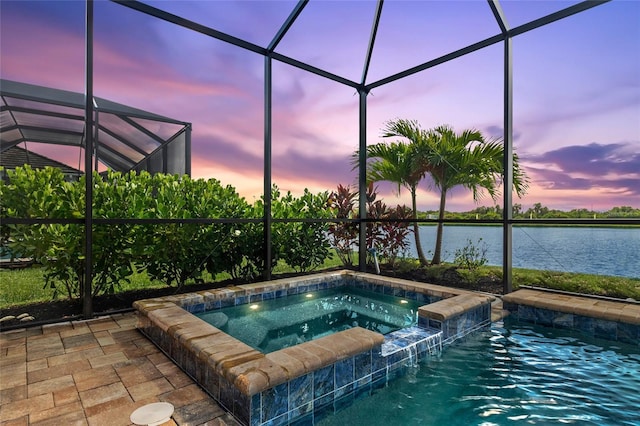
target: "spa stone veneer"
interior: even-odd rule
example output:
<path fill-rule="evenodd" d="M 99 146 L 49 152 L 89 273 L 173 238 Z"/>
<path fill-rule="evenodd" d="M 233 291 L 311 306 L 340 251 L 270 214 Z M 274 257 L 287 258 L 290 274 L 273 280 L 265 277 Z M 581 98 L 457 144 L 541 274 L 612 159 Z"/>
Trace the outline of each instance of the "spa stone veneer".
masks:
<path fill-rule="evenodd" d="M 446 345 L 474 330 L 489 326 L 492 297 L 449 288 L 349 271 L 343 271 L 232 287 L 194 293 L 138 301 L 133 304 L 138 311 L 138 328 L 202 386 L 215 399 L 245 425 L 312 424 L 324 416 L 332 414 L 355 399 L 369 394 L 406 371 L 406 360 L 411 356 L 420 361 L 430 354 L 430 348 L 421 338 L 434 334 Z M 332 288 L 350 286 L 378 293 L 416 300 L 425 304 L 419 310 L 418 326 L 385 335 L 357 327 L 266 354 L 261 353 L 191 314 L 199 312 Z M 413 346 L 412 355 L 398 348 Z"/>
<path fill-rule="evenodd" d="M 518 290 L 503 297 L 503 308 L 519 321 L 527 322 L 550 327 L 576 330 L 595 337 L 627 343 L 640 347 L 640 303 L 635 301 L 625 301 L 593 297 L 553 291 L 526 288 Z"/>

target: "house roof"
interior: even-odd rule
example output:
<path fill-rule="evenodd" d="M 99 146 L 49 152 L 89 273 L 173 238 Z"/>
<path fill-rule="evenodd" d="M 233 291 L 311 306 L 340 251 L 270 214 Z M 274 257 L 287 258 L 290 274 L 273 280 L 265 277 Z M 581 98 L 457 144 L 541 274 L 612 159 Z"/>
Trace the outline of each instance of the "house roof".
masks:
<path fill-rule="evenodd" d="M 45 156 L 27 150 L 17 146 L 14 146 L 0 153 L 0 166 L 6 169 L 14 169 L 28 163 L 33 169 L 41 169 L 47 167 L 52 167 L 60 169 L 65 174 L 82 174 L 83 172 L 79 170 Z"/>

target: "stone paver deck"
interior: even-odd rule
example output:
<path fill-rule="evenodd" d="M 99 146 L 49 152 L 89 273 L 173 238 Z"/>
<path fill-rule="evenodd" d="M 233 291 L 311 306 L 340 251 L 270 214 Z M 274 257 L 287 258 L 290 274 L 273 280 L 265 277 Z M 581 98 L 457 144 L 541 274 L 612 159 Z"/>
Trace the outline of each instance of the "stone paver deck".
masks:
<path fill-rule="evenodd" d="M 9 331 L 0 333 L 0 424 L 8 426 L 19 425 L 132 425 L 128 417 L 136 408 L 149 403 L 163 401 L 175 405 L 175 411 L 171 419 L 163 425 L 234 425 L 239 424 L 154 345 L 135 328 L 137 320 L 135 312 L 81 321 L 75 321 Z"/>

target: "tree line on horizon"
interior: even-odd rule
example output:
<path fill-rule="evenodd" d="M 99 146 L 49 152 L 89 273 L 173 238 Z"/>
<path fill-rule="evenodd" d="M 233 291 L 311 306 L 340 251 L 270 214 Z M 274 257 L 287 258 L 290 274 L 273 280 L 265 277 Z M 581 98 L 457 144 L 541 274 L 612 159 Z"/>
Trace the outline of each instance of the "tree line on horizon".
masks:
<path fill-rule="evenodd" d="M 605 211 L 599 211 L 583 208 L 579 208 L 568 210 L 553 209 L 538 203 L 525 210 L 521 204 L 514 203 L 512 215 L 514 219 L 605 219 L 628 218 L 640 218 L 640 208 L 635 208 L 631 206 L 617 206 Z M 465 212 L 452 212 L 446 211 L 444 215 L 444 219 L 467 220 L 493 220 L 502 219 L 503 211 L 502 206 L 497 205 L 493 206 L 481 206 Z M 426 210 L 418 212 L 418 219 L 424 219 L 433 218 L 438 214 L 438 210 Z"/>

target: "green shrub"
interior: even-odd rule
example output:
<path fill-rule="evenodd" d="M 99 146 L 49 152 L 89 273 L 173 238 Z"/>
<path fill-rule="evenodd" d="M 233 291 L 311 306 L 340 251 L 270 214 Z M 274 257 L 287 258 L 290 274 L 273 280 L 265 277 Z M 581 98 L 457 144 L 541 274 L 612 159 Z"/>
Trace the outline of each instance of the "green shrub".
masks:
<path fill-rule="evenodd" d="M 280 222 L 274 223 L 272 233 L 273 251 L 292 268 L 296 271 L 301 272 L 313 270 L 324 263 L 326 259 L 330 257 L 330 245 L 326 235 L 329 227 L 327 223 L 321 222 Z M 314 195 L 306 189 L 301 197 L 296 198 L 288 191 L 283 197 L 275 185 L 272 194 L 272 214 L 275 219 L 304 219 L 327 218 L 331 215 L 327 206 L 330 193 L 324 192 Z"/>
<path fill-rule="evenodd" d="M 10 251 L 24 257 L 32 258 L 45 266 L 45 286 L 50 287 L 54 290 L 54 297 L 61 292 L 72 298 L 82 294 L 84 286 L 84 230 L 81 224 L 38 224 L 34 225 L 9 225 L 7 240 Z M 61 219 L 81 218 L 84 214 L 84 191 L 83 182 L 67 182 L 62 172 L 58 169 L 47 167 L 43 169 L 32 169 L 30 165 L 7 171 L 9 183 L 3 186 L 3 190 L 0 210 L 9 217 Z"/>
<path fill-rule="evenodd" d="M 470 270 L 475 270 L 487 263 L 487 259 L 486 255 L 487 251 L 487 247 L 482 238 L 479 238 L 477 243 L 475 244 L 468 238 L 467 243 L 463 248 L 455 250 L 454 264 L 460 267 Z"/>
<path fill-rule="evenodd" d="M 232 270 L 244 262 L 241 251 L 230 257 L 225 250 L 234 234 L 233 225 L 173 224 L 158 225 L 109 223 L 94 225 L 92 232 L 93 252 L 93 273 L 92 294 L 112 293 L 133 274 L 133 269 L 146 270 L 152 280 L 159 280 L 168 285 L 184 285 L 189 278 L 196 280 L 206 271 L 212 275 Z M 103 177 L 94 172 L 93 213 L 95 219 L 171 219 L 244 217 L 251 209 L 231 186 L 224 187 L 216 180 L 193 180 L 186 176 L 180 176 L 131 172 L 126 174 L 110 171 Z M 45 266 L 45 284 L 54 289 L 54 295 L 63 291 L 70 299 L 83 294 L 85 267 L 83 224 L 66 224 L 23 225 L 3 226 L 3 242 L 15 253 L 31 258 Z M 50 168 L 35 170 L 27 165 L 8 172 L 8 183 L 0 185 L 2 197 L 0 212 L 8 217 L 27 218 L 84 218 L 85 178 L 68 183 L 59 169 Z"/>
<path fill-rule="evenodd" d="M 238 252 L 235 256 L 229 256 L 225 250 L 229 242 L 235 236 L 233 226 L 226 224 L 213 224 L 181 223 L 179 224 L 145 225 L 138 231 L 139 262 L 142 268 L 146 270 L 150 277 L 164 282 L 168 285 L 182 286 L 190 279 L 199 280 L 205 270 L 212 275 L 221 272 L 232 271 L 243 261 Z M 150 210 L 156 219 L 186 219 L 205 218 L 210 219 L 243 217 L 250 208 L 231 186 L 224 187 L 215 179 L 206 180 L 202 179 L 194 180 L 186 176 L 155 174 L 148 186 L 152 203 Z"/>

